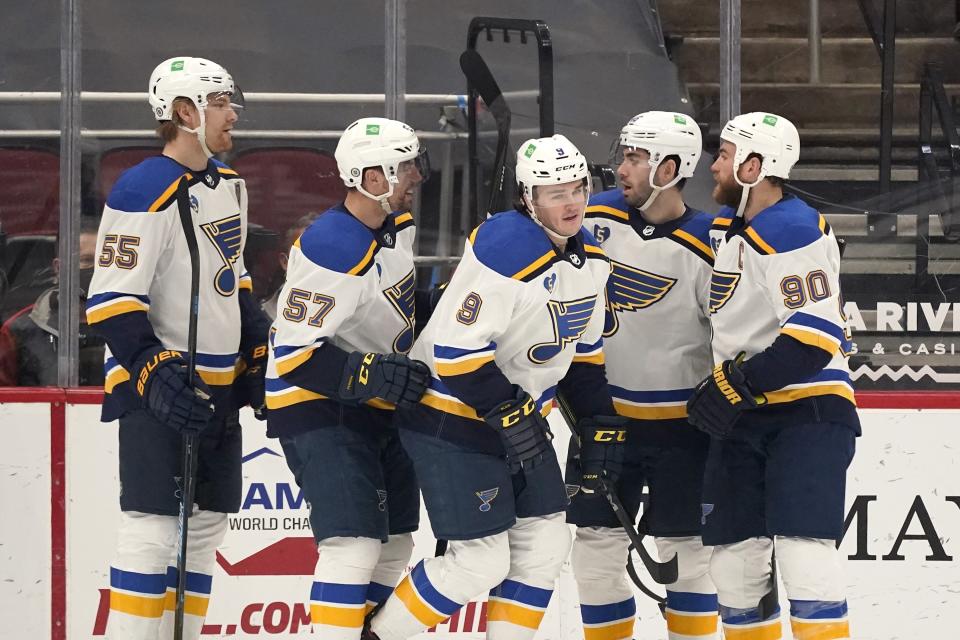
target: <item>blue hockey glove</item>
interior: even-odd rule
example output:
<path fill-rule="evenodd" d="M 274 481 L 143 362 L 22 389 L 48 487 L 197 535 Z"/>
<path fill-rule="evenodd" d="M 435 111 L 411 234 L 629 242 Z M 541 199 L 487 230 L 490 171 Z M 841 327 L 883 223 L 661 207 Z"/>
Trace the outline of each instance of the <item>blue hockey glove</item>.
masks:
<path fill-rule="evenodd" d="M 766 398 L 761 394 L 755 396 L 748 384 L 740 366 L 745 356 L 742 351 L 735 359 L 725 361 L 715 366 L 712 374 L 699 383 L 687 403 L 688 423 L 709 434 L 720 439 L 728 437 L 743 411 L 755 408 L 766 403 Z"/>
<path fill-rule="evenodd" d="M 484 420 L 498 432 L 503 442 L 511 475 L 526 469 L 531 470 L 543 462 L 544 454 L 548 452 L 553 435 L 546 420 L 537 408 L 531 396 L 517 386 L 515 397 L 502 403 L 483 416 Z"/>
<path fill-rule="evenodd" d="M 142 404 L 156 419 L 182 433 L 187 432 L 199 433 L 207 426 L 215 411 L 210 388 L 197 376 L 193 388 L 187 385 L 187 365 L 180 352 L 157 347 L 142 353 L 132 369 L 136 376 L 134 383 L 135 390 L 141 398 Z"/>

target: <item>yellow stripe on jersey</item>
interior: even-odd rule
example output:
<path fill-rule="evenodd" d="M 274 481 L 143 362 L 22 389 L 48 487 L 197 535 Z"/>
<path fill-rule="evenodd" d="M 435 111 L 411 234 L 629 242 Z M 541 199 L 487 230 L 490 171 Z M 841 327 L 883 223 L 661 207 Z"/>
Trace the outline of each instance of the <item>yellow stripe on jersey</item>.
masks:
<path fill-rule="evenodd" d="M 379 398 L 373 398 L 364 404 L 373 408 L 384 410 L 396 410 L 396 405 L 387 401 L 383 400 Z"/>
<path fill-rule="evenodd" d="M 455 415 L 475 420 L 483 420 L 473 408 L 460 402 L 428 394 L 423 395 L 420 401 L 423 404 L 438 410 Z"/>
<path fill-rule="evenodd" d="M 297 388 L 293 388 L 293 390 L 285 393 L 267 394 L 265 400 L 266 407 L 269 409 L 278 409 L 287 407 L 296 404 L 312 400 L 321 400 L 328 399 L 327 396 L 304 389 Z"/>
<path fill-rule="evenodd" d="M 840 383 L 828 383 L 799 388 L 787 389 L 765 393 L 768 404 L 775 404 L 789 402 L 803 398 L 827 395 L 837 395 L 846 399 L 856 406 L 856 402 L 853 390 L 847 385 Z"/>
<path fill-rule="evenodd" d="M 373 239 L 365 255 L 360 262 L 347 272 L 348 275 L 356 275 L 365 269 L 369 264 L 372 259 L 377 246 L 377 241 Z"/>
<path fill-rule="evenodd" d="M 599 247 L 594 246 L 590 245 L 584 245 L 584 249 L 586 253 L 590 253 L 595 254 L 602 256 L 606 256 L 605 252 Z"/>
<path fill-rule="evenodd" d="M 94 324 L 125 313 L 136 312 L 148 312 L 148 306 L 138 300 L 122 299 L 112 304 L 108 304 L 86 312 L 86 316 L 88 324 Z"/>
<path fill-rule="evenodd" d="M 781 329 L 781 333 L 789 336 L 805 344 L 822 349 L 833 356 L 839 350 L 840 346 L 835 339 L 829 338 L 820 334 L 791 327 L 786 327 Z"/>
<path fill-rule="evenodd" d="M 673 235 L 685 241 L 712 259 L 715 257 L 713 252 L 710 247 L 691 234 L 681 229 L 676 229 L 673 233 Z"/>
<path fill-rule="evenodd" d="M 850 638 L 849 622 L 847 620 L 823 622 L 807 621 L 803 621 L 795 617 L 791 617 L 791 628 L 795 639 L 800 640 L 836 640 Z"/>
<path fill-rule="evenodd" d="M 104 393 L 111 393 L 116 386 L 131 379 L 128 371 L 120 367 L 116 367 L 105 377 L 104 388 Z"/>
<path fill-rule="evenodd" d="M 712 226 L 723 227 L 729 227 L 732 223 L 733 218 L 725 218 L 717 217 L 712 221 Z"/>
<path fill-rule="evenodd" d="M 489 352 L 477 357 L 448 363 L 439 361 L 435 361 L 437 374 L 441 376 L 452 376 L 461 375 L 473 372 L 477 370 L 487 363 L 494 360 L 494 354 Z"/>
<path fill-rule="evenodd" d="M 826 235 L 827 223 L 823 215 L 818 213 L 818 225 L 822 233 Z"/>
<path fill-rule="evenodd" d="M 686 615 L 667 610 L 666 614 L 668 630 L 671 634 L 677 634 L 687 636 L 694 636 L 698 637 L 707 636 L 713 637 L 716 633 L 719 619 L 716 612 L 712 612 L 706 615 Z"/>
<path fill-rule="evenodd" d="M 278 374 L 282 376 L 289 373 L 311 358 L 317 347 L 316 345 L 301 352 L 282 359 L 275 359 L 275 367 Z"/>
<path fill-rule="evenodd" d="M 237 172 L 233 170 L 228 168 L 218 167 L 218 171 L 220 174 L 229 175 L 238 175 L 238 173 Z"/>
<path fill-rule="evenodd" d="M 626 221 L 629 221 L 629 216 L 627 213 L 615 208 L 603 205 L 591 205 L 586 208 L 586 214 L 595 213 L 601 213 L 608 214 Z"/>
<path fill-rule="evenodd" d="M 238 372 L 236 368 L 230 371 L 216 371 L 204 370 L 199 368 L 195 369 L 197 373 L 206 384 L 217 386 L 224 386 L 231 385 L 238 378 Z"/>
<path fill-rule="evenodd" d="M 635 419 L 646 420 L 662 420 L 683 418 L 687 417 L 686 404 L 675 405 L 655 406 L 638 406 L 621 402 L 614 400 L 614 406 L 618 415 Z"/>
<path fill-rule="evenodd" d="M 471 233 L 469 237 L 469 241 L 472 246 L 475 242 L 475 239 L 479 230 L 480 227 L 478 225 Z"/>
<path fill-rule="evenodd" d="M 605 364 L 605 357 L 603 351 L 593 354 L 575 355 L 572 362 L 581 363 L 587 363 L 599 365 Z"/>
<path fill-rule="evenodd" d="M 756 244 L 758 248 L 768 255 L 776 254 L 776 250 L 765 241 L 763 239 L 752 227 L 746 227 L 745 232 Z"/>
<path fill-rule="evenodd" d="M 356 608 L 350 607 L 337 607 L 325 605 L 310 604 L 311 623 L 340 627 L 353 628 L 358 630 L 362 628 L 365 614 L 365 607 Z"/>
<path fill-rule="evenodd" d="M 149 212 L 154 212 L 158 211 L 160 206 L 171 197 L 176 190 L 181 179 L 185 179 L 188 181 L 192 179 L 192 174 L 188 173 L 178 178 L 152 203 L 148 209 Z"/>
<path fill-rule="evenodd" d="M 487 622 L 505 622 L 535 630 L 539 628 L 545 612 L 541 610 L 533 610 L 513 603 L 500 600 L 493 598 L 488 599 L 487 614 Z"/>
<path fill-rule="evenodd" d="M 596 627 L 584 627 L 584 634 L 585 640 L 621 640 L 633 638 L 634 622 L 632 618 L 615 624 Z"/>
<path fill-rule="evenodd" d="M 119 612 L 134 616 L 145 618 L 160 618 L 165 610 L 166 599 L 166 595 L 162 595 L 158 597 L 150 597 L 138 596 L 112 590 L 110 591 L 110 610 Z"/>
<path fill-rule="evenodd" d="M 397 216 L 394 221 L 395 225 L 399 225 L 412 220 L 413 216 L 411 212 L 407 212 Z"/>
<path fill-rule="evenodd" d="M 528 275 L 534 272 L 552 260 L 558 254 L 552 249 L 512 276 L 513 279 L 521 280 Z"/>

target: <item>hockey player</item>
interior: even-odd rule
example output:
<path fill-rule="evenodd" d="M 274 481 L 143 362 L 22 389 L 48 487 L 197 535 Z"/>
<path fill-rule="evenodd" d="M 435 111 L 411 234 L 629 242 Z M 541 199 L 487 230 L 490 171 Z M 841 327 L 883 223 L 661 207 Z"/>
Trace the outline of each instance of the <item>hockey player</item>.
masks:
<path fill-rule="evenodd" d="M 782 185 L 799 156 L 799 138 L 795 126 L 780 115 L 751 112 L 734 118 L 722 129 L 719 153 L 711 168 L 716 183 L 714 198 L 725 206 L 709 231 L 716 259 L 709 293 L 715 368 L 698 386 L 688 403 L 689 421 L 714 437 L 707 467 L 703 507 L 705 543 L 715 545 L 710 572 L 718 590 L 721 615 L 727 637 L 780 639 L 779 607 L 763 613 L 757 603 L 770 589 L 772 550 L 789 598 L 794 639 L 830 640 L 849 637 L 844 584 L 836 542 L 843 532 L 845 477 L 860 430 L 847 362 L 849 343 L 841 302 L 838 242 L 823 216 L 799 199 L 783 193 Z"/>
<path fill-rule="evenodd" d="M 563 513 L 568 501 L 545 416 L 558 389 L 565 390 L 581 420 L 581 435 L 592 438 L 598 431 L 614 439 L 623 432 L 613 410 L 602 366 L 603 290 L 609 271 L 608 261 L 582 222 L 590 188 L 586 159 L 564 136 L 525 141 L 518 152 L 516 174 L 521 200 L 517 210 L 496 214 L 473 231 L 465 245 L 463 257 L 422 336 L 418 338 L 411 355 L 428 363 L 433 377 L 419 406 L 397 414 L 403 445 L 412 456 L 435 537 L 450 541 L 445 555 L 418 563 L 372 620 L 371 631 L 383 640 L 404 640 L 446 619 L 469 600 L 488 591 L 487 636 L 496 639 L 525 640 L 533 638 L 549 602 L 556 579 L 569 550 L 570 537 Z"/>
<path fill-rule="evenodd" d="M 712 217 L 685 206 L 681 192 L 683 182 L 693 174 L 702 150 L 700 131 L 694 119 L 682 114 L 655 111 L 638 114 L 625 125 L 620 134 L 617 171 L 622 190 L 611 190 L 592 197 L 585 221 L 611 260 L 612 272 L 607 284 L 607 314 L 604 332 L 607 374 L 617 414 L 630 418 L 622 471 L 615 490 L 632 517 L 636 518 L 644 485 L 649 488 L 649 504 L 641 523 L 655 538 L 662 559 L 678 556 L 679 580 L 667 586 L 667 626 L 670 639 L 715 638 L 717 627 L 717 597 L 708 575 L 711 549 L 703 546 L 700 536 L 700 499 L 709 438 L 686 422 L 686 400 L 712 362 L 707 298 L 713 262 L 708 233 Z M 572 554 L 573 571 L 578 584 L 585 640 L 617 640 L 632 637 L 636 608 L 624 569 L 630 541 L 596 483 L 581 479 L 581 461 L 592 458 L 594 443 L 585 440 L 579 455 L 572 446 L 568 461 L 567 482 L 574 494 L 566 520 L 578 526 Z"/>
<path fill-rule="evenodd" d="M 165 144 L 162 155 L 145 160 L 119 177 L 106 202 L 97 240 L 97 259 L 86 309 L 88 323 L 108 342 L 103 421 L 119 420 L 119 466 L 121 519 L 116 556 L 110 568 L 111 598 L 107 637 L 116 640 L 171 638 L 177 575 L 175 567 L 181 482 L 182 433 L 199 433 L 195 505 L 190 505 L 184 638 L 198 638 L 208 605 L 215 554 L 227 528 L 227 514 L 239 510 L 241 497 L 241 434 L 236 410 L 241 401 L 261 406 L 268 323 L 252 295 L 252 283 L 243 263 L 248 200 L 243 179 L 211 155 L 232 148 L 231 131 L 238 120 L 238 93 L 231 75 L 218 64 L 201 58 L 177 57 L 157 65 L 149 80 L 149 101 Z M 186 367 L 190 297 L 191 261 L 180 217 L 183 199 L 193 224 L 199 251 L 200 293 L 196 362 L 198 378 L 193 389 L 187 384 Z"/>
<path fill-rule="evenodd" d="M 341 177 L 348 189 L 345 201 L 321 214 L 304 232 L 291 248 L 286 281 L 280 293 L 268 367 L 268 436 L 279 437 L 289 465 L 310 506 L 310 521 L 319 552 L 310 598 L 314 633 L 327 640 L 356 640 L 360 636 L 366 612 L 389 595 L 409 560 L 419 519 L 419 494 L 412 466 L 391 423 L 395 404 L 407 405 L 418 402 L 430 377 L 426 366 L 405 356 L 413 344 L 414 300 L 414 216 L 409 212 L 414 192 L 428 171 L 421 165 L 420 143 L 409 125 L 384 118 L 363 118 L 349 125 L 340 138 L 335 155 Z"/>

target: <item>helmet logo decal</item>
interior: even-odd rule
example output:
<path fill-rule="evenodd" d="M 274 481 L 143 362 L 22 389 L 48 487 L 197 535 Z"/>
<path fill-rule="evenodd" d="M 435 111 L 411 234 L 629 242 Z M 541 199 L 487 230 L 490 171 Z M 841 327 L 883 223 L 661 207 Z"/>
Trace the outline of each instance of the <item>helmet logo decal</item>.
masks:
<path fill-rule="evenodd" d="M 687 123 L 686 118 L 683 116 L 678 114 L 674 114 L 673 118 L 675 123 L 681 125 L 686 125 Z"/>
<path fill-rule="evenodd" d="M 532 157 L 532 156 L 536 149 L 536 145 L 530 143 L 524 152 L 524 156 L 528 158 Z"/>
<path fill-rule="evenodd" d="M 763 118 L 763 123 L 770 126 L 775 126 L 778 120 L 779 119 L 775 116 L 767 114 Z"/>
<path fill-rule="evenodd" d="M 380 125 L 376 124 L 368 124 L 366 127 L 366 135 L 378 135 L 380 132 Z"/>
<path fill-rule="evenodd" d="M 184 65 L 184 60 L 176 60 L 171 63 L 170 71 L 183 71 Z"/>

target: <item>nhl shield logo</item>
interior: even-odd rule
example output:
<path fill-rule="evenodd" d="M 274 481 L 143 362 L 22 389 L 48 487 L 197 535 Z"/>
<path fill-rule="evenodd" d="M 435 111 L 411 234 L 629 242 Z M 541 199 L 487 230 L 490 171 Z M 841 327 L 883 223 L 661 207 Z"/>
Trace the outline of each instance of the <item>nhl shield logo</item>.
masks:
<path fill-rule="evenodd" d="M 648 225 L 643 228 L 642 233 L 643 237 L 649 237 L 654 233 L 655 229 L 656 228 L 652 225 Z"/>
<path fill-rule="evenodd" d="M 214 179 L 212 175 L 208 174 L 204 175 L 204 180 L 207 185 L 211 187 L 214 185 Z"/>
<path fill-rule="evenodd" d="M 574 253 L 570 254 L 569 258 L 570 262 L 576 266 L 579 266 L 582 262 L 580 256 Z"/>
<path fill-rule="evenodd" d="M 479 507 L 479 511 L 484 512 L 489 512 L 492 508 L 490 503 L 498 496 L 499 491 L 499 487 L 493 487 L 495 488 L 475 492 L 475 495 L 481 500 L 481 504 Z"/>
<path fill-rule="evenodd" d="M 389 247 L 392 246 L 394 242 L 392 234 L 386 232 L 383 236 L 383 244 Z"/>

